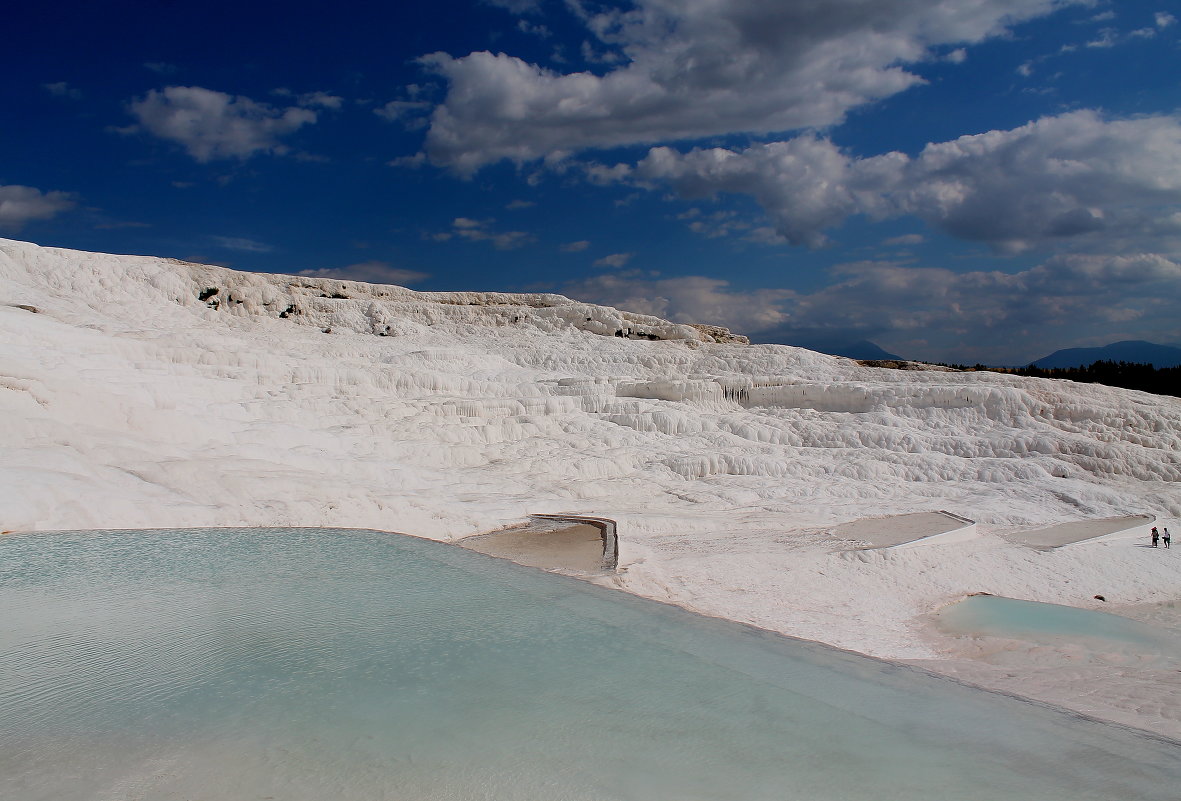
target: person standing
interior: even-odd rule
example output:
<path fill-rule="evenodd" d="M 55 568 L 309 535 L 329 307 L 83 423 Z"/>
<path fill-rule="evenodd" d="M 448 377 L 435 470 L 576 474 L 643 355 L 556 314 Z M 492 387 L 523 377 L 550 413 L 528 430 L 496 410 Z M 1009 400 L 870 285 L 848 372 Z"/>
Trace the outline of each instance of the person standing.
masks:
<path fill-rule="evenodd" d="M 1166 549 L 1170 548 L 1170 535 L 1169 531 L 1166 526 L 1163 530 L 1162 537 L 1163 545 Z"/>
<path fill-rule="evenodd" d="M 1157 548 L 1158 546 L 1159 535 L 1157 527 L 1153 526 L 1151 530 L 1151 547 Z"/>

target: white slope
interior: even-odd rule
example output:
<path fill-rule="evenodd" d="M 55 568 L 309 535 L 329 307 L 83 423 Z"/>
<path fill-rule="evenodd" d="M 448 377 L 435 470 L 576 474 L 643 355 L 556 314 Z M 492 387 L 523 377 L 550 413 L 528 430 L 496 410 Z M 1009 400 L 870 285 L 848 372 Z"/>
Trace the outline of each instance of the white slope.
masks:
<path fill-rule="evenodd" d="M 429 293 L 345 281 L 247 273 L 156 258 L 91 254 L 0 239 L 0 530 L 249 525 L 373 527 L 447 540 L 517 522 L 532 511 L 604 515 L 619 520 L 621 572 L 611 581 L 630 591 L 787 633 L 891 658 L 935 657 L 943 646 L 920 633 L 925 614 L 969 591 L 1078 605 L 1157 603 L 1177 598 L 1181 557 L 1116 541 L 1044 553 L 1009 544 L 997 534 L 1078 519 L 1151 512 L 1169 526 L 1181 511 L 1181 400 L 1130 391 L 993 374 L 878 369 L 792 347 L 747 345 L 720 329 L 687 326 L 549 295 Z M 980 521 L 981 536 L 969 542 L 899 551 L 861 551 L 829 534 L 837 524 L 860 518 L 942 509 Z"/>

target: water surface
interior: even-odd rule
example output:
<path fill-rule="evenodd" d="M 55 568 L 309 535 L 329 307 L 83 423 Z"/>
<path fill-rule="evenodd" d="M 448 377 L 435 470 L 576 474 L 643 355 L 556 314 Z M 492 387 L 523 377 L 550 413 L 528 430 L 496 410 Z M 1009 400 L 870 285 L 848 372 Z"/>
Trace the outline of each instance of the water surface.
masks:
<path fill-rule="evenodd" d="M 711 619 L 441 544 L 368 531 L 225 529 L 8 535 L 0 543 L 0 799 L 407 799 L 711 801 L 765 799 L 1175 799 L 1181 782 L 1181 746 L 955 683 L 917 671 Z"/>
<path fill-rule="evenodd" d="M 1088 644 L 1095 648 L 1113 648 L 1139 652 L 1146 655 L 1181 656 L 1181 641 L 1174 632 L 1124 617 L 1095 610 L 988 595 L 980 595 L 966 598 L 939 611 L 937 617 L 942 627 L 955 633 L 1012 638 L 1044 643 L 1067 642 Z"/>

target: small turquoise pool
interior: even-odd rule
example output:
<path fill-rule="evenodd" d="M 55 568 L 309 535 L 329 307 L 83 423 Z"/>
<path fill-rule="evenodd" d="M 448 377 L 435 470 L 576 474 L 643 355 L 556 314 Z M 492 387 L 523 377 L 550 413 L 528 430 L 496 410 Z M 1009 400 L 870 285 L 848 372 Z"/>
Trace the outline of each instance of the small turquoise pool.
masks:
<path fill-rule="evenodd" d="M 377 532 L 303 529 L 221 530 L 56 533 L 0 536 L 0 798 L 10 801 L 89 799 L 477 800 L 500 801 L 726 801 L 804 799 L 1039 799 L 1176 799 L 1181 780 L 1181 746 L 879 661 L 726 623 L 445 545 Z"/>
<path fill-rule="evenodd" d="M 1181 644 L 1171 632 L 1124 617 L 1093 610 L 987 595 L 980 595 L 966 598 L 941 610 L 936 616 L 945 629 L 962 634 L 995 636 L 1042 642 L 1061 640 L 1090 643 L 1097 647 L 1109 646 L 1151 654 L 1181 655 Z"/>

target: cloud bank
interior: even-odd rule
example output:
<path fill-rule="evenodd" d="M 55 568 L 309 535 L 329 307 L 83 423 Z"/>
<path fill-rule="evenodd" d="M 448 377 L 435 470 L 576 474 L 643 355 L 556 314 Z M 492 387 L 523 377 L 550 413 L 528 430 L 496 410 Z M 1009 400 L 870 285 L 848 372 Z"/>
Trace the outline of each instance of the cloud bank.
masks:
<path fill-rule="evenodd" d="M 569 296 L 657 315 L 674 321 L 722 324 L 757 341 L 786 343 L 816 338 L 845 341 L 871 338 L 906 357 L 945 361 L 980 361 L 994 365 L 1032 358 L 1076 342 L 1084 329 L 1096 344 L 1137 337 L 1131 332 L 1154 329 L 1160 341 L 1181 341 L 1181 324 L 1175 312 L 1181 305 L 1181 261 L 1152 253 L 1124 255 L 1059 254 L 1032 268 L 1014 273 L 992 270 L 957 272 L 943 268 L 922 267 L 899 261 L 864 261 L 839 265 L 829 271 L 832 283 L 809 294 L 783 289 L 738 290 L 723 280 L 701 276 L 661 277 L 637 271 L 606 274 L 568 284 L 561 291 Z"/>
<path fill-rule="evenodd" d="M 639 0 L 630 9 L 591 11 L 581 2 L 570 3 L 610 62 L 618 64 L 601 75 L 586 71 L 562 74 L 503 53 L 477 52 L 458 58 L 439 52 L 422 58 L 423 64 L 449 81 L 447 97 L 432 113 L 425 149 L 433 163 L 467 174 L 503 158 L 518 162 L 556 158 L 587 149 L 683 140 L 733 133 L 767 133 L 820 128 L 840 123 L 850 110 L 906 90 L 924 79 L 900 66 L 930 59 L 951 45 L 971 43 L 1002 34 L 1015 23 L 1047 14 L 1068 3 L 1057 0 L 950 0 L 936 4 L 918 0 Z M 943 56 L 956 61 L 953 49 Z"/>
<path fill-rule="evenodd" d="M 731 193 L 751 196 L 763 207 L 779 233 L 794 244 L 823 245 L 828 231 L 856 213 L 879 219 L 913 215 L 957 238 L 985 243 L 1010 252 L 1075 237 L 1098 234 L 1106 238 L 1155 238 L 1181 235 L 1181 218 L 1175 208 L 1181 201 L 1181 122 L 1171 115 L 1108 121 L 1093 111 L 1080 111 L 1041 119 L 1011 130 L 998 130 L 927 145 L 915 158 L 896 152 L 861 159 L 847 155 L 829 140 L 811 136 L 753 145 L 744 149 L 707 148 L 681 153 L 667 147 L 654 148 L 633 168 L 614 171 L 618 180 L 668 184 L 686 198 Z"/>

